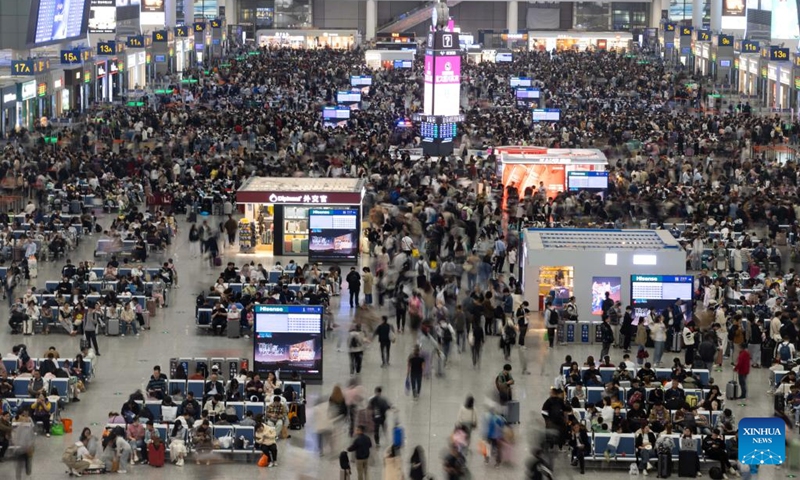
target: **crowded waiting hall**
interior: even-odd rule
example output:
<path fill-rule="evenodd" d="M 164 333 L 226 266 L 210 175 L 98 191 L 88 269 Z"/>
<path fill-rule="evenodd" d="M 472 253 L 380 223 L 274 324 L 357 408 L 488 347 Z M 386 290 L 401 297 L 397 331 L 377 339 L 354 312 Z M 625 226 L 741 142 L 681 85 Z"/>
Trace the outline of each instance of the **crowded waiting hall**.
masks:
<path fill-rule="evenodd" d="M 0 0 L 0 79 L 0 358 L 0 478 L 65 478 L 99 474 L 178 479 L 257 478 L 422 480 L 616 478 L 620 477 L 775 479 L 800 475 L 800 273 L 798 165 L 800 60 L 797 5 L 793 1 L 587 2 L 475 2 L 152 0 Z"/>

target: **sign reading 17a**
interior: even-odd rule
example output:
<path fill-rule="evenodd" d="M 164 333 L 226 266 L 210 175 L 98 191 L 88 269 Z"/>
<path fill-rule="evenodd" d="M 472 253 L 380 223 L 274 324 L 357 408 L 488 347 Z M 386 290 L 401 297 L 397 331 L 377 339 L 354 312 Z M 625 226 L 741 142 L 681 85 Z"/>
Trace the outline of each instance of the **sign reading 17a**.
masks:
<path fill-rule="evenodd" d="M 14 61 L 12 64 L 12 74 L 17 75 L 33 75 L 32 62 L 24 61 Z"/>

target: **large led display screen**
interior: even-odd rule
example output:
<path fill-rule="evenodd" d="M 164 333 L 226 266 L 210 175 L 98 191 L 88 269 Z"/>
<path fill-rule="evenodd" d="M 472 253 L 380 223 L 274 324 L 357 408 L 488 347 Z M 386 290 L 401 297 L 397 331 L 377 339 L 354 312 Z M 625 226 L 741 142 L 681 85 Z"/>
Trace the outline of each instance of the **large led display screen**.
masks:
<path fill-rule="evenodd" d="M 608 292 L 611 299 L 615 302 L 621 302 L 621 277 L 592 277 L 592 315 L 602 315 L 602 304 L 605 299 L 605 293 Z"/>
<path fill-rule="evenodd" d="M 798 25 L 798 15 L 797 0 L 772 0 L 771 31 L 771 39 L 796 39 L 800 34 L 800 29 Z"/>
<path fill-rule="evenodd" d="M 631 275 L 631 302 L 633 309 L 634 324 L 638 325 L 638 321 L 640 317 L 648 318 L 653 309 L 658 315 L 668 309 L 672 309 L 678 299 L 682 300 L 681 308 L 686 322 L 690 321 L 692 317 L 693 283 L 693 276 L 689 275 L 677 276 L 651 275 Z"/>
<path fill-rule="evenodd" d="M 327 260 L 356 260 L 359 250 L 359 215 L 357 209 L 310 209 L 309 214 L 309 227 L 310 231 L 309 246 L 309 257 L 310 261 Z"/>
<path fill-rule="evenodd" d="M 287 379 L 292 372 L 297 372 L 302 380 L 321 380 L 323 372 L 322 356 L 323 352 L 323 323 L 322 319 L 323 307 L 319 306 L 285 305 L 255 305 L 254 339 L 254 369 L 265 378 L 267 372 L 280 369 L 282 375 Z"/>
<path fill-rule="evenodd" d="M 567 187 L 569 191 L 588 190 L 604 190 L 608 188 L 608 172 L 600 171 L 570 171 L 567 175 Z"/>
<path fill-rule="evenodd" d="M 35 24 L 32 29 L 33 33 L 32 44 L 41 44 L 64 41 L 79 38 L 86 32 L 87 26 L 88 0 L 39 0 L 33 2 L 31 18 L 35 19 Z"/>
<path fill-rule="evenodd" d="M 423 113 L 426 115 L 433 115 L 433 73 L 434 55 L 425 55 L 424 62 L 424 90 Z"/>
<path fill-rule="evenodd" d="M 435 57 L 434 71 L 433 100 L 433 115 L 452 116 L 459 115 L 460 107 L 461 59 L 460 55 L 453 55 L 451 56 L 439 56 Z"/>
<path fill-rule="evenodd" d="M 116 33 L 116 7 L 115 0 L 90 0 L 90 10 L 88 24 L 88 29 L 89 33 Z"/>
<path fill-rule="evenodd" d="M 323 107 L 322 115 L 323 117 L 323 126 L 330 127 L 341 126 L 343 127 L 347 125 L 347 120 L 349 120 L 351 115 L 351 109 L 348 107 L 340 107 Z"/>

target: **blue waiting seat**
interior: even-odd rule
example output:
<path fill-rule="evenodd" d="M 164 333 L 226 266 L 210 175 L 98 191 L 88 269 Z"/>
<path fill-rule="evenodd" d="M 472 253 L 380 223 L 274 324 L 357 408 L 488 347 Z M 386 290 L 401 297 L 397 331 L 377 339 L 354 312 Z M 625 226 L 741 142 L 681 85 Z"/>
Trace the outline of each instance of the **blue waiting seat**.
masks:
<path fill-rule="evenodd" d="M 145 407 L 152 415 L 155 422 L 158 422 L 162 420 L 161 402 L 156 400 L 147 400 L 145 403 Z"/>
<path fill-rule="evenodd" d="M 254 418 L 265 413 L 265 404 L 261 402 L 245 402 L 245 411 L 252 411 Z"/>
<path fill-rule="evenodd" d="M 196 326 L 205 328 L 210 327 L 211 323 L 211 319 L 212 309 L 208 308 L 200 308 L 197 313 L 196 322 Z"/>
<path fill-rule="evenodd" d="M 171 396 L 178 395 L 185 397 L 187 390 L 186 386 L 187 382 L 186 380 L 177 380 L 173 379 L 168 381 L 168 391 Z"/>
<path fill-rule="evenodd" d="M 253 452 L 254 448 L 255 438 L 255 434 L 254 427 L 250 426 L 243 426 L 235 425 L 234 428 L 234 437 L 238 439 L 243 437 L 246 441 L 246 447 L 243 449 L 234 449 L 234 453 L 249 453 Z"/>
<path fill-rule="evenodd" d="M 59 396 L 63 401 L 67 402 L 69 401 L 68 388 L 69 378 L 55 378 L 50 381 L 50 389 L 55 388 L 57 391 Z"/>
<path fill-rule="evenodd" d="M 214 438 L 218 439 L 229 436 L 233 438 L 234 432 L 234 427 L 227 425 L 223 425 L 219 426 L 213 426 L 213 434 Z M 231 442 L 231 447 L 224 449 L 220 448 L 214 450 L 217 452 L 228 452 L 232 451 L 233 447 L 233 442 Z"/>
<path fill-rule="evenodd" d="M 10 375 L 17 370 L 17 359 L 13 358 L 3 358 L 2 361 L 3 365 L 5 369 L 9 374 Z"/>
<path fill-rule="evenodd" d="M 30 377 L 26 378 L 15 378 L 13 381 L 13 392 L 16 398 L 26 398 L 30 396 L 28 392 L 28 387 L 30 383 L 31 378 Z"/>
<path fill-rule="evenodd" d="M 245 402 L 226 402 L 226 410 L 231 407 L 234 411 L 238 421 L 244 418 L 245 408 Z"/>
<path fill-rule="evenodd" d="M 195 398 L 199 401 L 203 398 L 204 386 L 205 382 L 202 380 L 187 380 L 187 393 L 192 392 Z"/>

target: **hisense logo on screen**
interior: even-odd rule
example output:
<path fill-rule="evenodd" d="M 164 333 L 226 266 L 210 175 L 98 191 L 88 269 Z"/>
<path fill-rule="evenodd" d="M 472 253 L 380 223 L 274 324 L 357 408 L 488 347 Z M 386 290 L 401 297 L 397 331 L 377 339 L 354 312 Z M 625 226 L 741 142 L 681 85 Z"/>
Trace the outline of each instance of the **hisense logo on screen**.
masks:
<path fill-rule="evenodd" d="M 780 465 L 786 460 L 786 426 L 783 420 L 776 418 L 743 418 L 739 423 L 738 435 L 739 439 L 739 462 L 748 465 Z"/>

